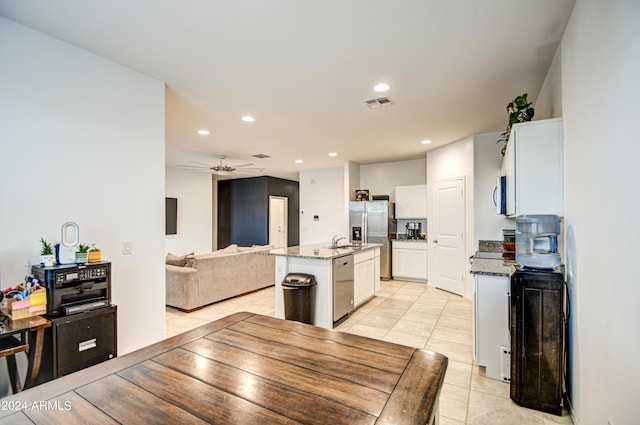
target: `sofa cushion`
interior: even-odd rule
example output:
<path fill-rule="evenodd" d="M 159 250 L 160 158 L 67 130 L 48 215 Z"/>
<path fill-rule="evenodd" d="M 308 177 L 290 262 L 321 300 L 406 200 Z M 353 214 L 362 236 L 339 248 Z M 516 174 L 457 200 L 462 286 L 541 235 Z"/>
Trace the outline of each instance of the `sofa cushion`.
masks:
<path fill-rule="evenodd" d="M 182 267 L 186 266 L 189 255 L 190 256 L 194 255 L 194 252 L 192 252 L 181 256 L 177 256 L 171 253 L 168 253 L 166 257 L 166 264 Z"/>
<path fill-rule="evenodd" d="M 250 247 L 238 247 L 238 252 L 251 252 L 267 250 L 273 249 L 275 247 L 272 245 L 253 245 Z"/>

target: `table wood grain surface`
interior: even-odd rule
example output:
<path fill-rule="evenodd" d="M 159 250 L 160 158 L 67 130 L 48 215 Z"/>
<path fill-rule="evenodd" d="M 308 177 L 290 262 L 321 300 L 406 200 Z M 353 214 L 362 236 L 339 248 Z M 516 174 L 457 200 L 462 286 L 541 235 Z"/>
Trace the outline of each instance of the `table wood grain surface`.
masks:
<path fill-rule="evenodd" d="M 221 424 L 429 424 L 437 413 L 437 403 L 447 365 L 447 358 L 441 354 L 251 313 L 237 313 L 128 354 L 0 400 L 0 424 L 149 424 L 153 423 L 194 424 L 212 423 Z"/>

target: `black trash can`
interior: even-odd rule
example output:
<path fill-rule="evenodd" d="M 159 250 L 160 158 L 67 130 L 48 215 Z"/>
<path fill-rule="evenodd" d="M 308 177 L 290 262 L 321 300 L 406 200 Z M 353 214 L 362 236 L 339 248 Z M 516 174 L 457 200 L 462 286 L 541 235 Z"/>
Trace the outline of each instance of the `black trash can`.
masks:
<path fill-rule="evenodd" d="M 311 318 L 312 308 L 312 288 L 317 285 L 314 275 L 303 273 L 288 273 L 282 282 L 284 298 L 285 320 L 292 320 L 308 324 L 312 324 Z"/>

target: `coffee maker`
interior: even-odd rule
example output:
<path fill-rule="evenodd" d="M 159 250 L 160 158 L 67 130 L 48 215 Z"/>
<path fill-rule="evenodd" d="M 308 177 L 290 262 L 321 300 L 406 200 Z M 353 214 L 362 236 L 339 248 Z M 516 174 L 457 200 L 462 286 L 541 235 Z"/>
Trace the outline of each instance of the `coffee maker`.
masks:
<path fill-rule="evenodd" d="M 410 222 L 406 224 L 406 235 L 407 239 L 420 239 L 421 237 L 421 227 L 422 223 L 418 222 Z"/>

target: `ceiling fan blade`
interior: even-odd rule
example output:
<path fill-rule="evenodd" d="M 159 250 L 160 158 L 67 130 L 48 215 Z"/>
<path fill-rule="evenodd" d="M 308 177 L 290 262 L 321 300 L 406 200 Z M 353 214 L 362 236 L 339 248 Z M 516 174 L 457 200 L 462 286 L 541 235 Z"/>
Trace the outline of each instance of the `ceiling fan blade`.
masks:
<path fill-rule="evenodd" d="M 178 164 L 177 167 L 186 168 L 204 169 L 210 169 L 210 167 L 208 166 L 202 166 L 186 165 Z"/>
<path fill-rule="evenodd" d="M 233 165 L 234 168 L 241 168 L 249 166 L 254 165 L 254 163 L 245 163 L 247 164 Z"/>
<path fill-rule="evenodd" d="M 190 162 L 195 163 L 193 164 L 198 164 L 202 166 L 206 166 L 206 167 L 210 168 L 213 166 L 208 164 L 207 164 L 196 161 L 191 160 Z"/>

